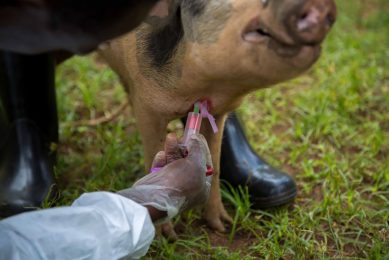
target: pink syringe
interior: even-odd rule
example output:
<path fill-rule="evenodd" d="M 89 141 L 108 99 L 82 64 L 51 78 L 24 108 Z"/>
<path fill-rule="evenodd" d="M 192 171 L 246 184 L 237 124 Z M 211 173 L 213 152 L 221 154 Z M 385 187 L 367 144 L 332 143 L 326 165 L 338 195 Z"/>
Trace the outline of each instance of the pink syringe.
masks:
<path fill-rule="evenodd" d="M 194 106 L 194 110 L 193 112 L 189 112 L 188 115 L 185 127 L 182 143 L 183 148 L 186 149 L 188 142 L 190 138 L 193 134 L 199 134 L 200 132 L 201 125 L 202 119 L 202 115 L 200 112 L 200 105 L 197 101 Z M 207 169 L 206 174 L 208 176 L 213 174 L 213 168 L 207 165 Z"/>
<path fill-rule="evenodd" d="M 183 146 L 183 147 L 187 147 L 188 142 L 191 135 L 200 133 L 201 124 L 202 120 L 202 116 L 199 109 L 199 104 L 196 102 L 194 106 L 194 110 L 193 112 L 189 112 L 188 115 L 186 123 L 182 142 Z"/>
<path fill-rule="evenodd" d="M 187 120 L 185 126 L 184 134 L 182 140 L 181 149 L 182 149 L 184 153 L 186 153 L 187 145 L 189 141 L 191 136 L 194 134 L 199 134 L 200 132 L 201 125 L 202 119 L 202 115 L 200 112 L 200 106 L 199 102 L 196 102 L 194 106 L 194 111 L 188 113 Z M 213 174 L 213 168 L 207 165 L 207 169 L 206 174 L 208 176 Z M 157 172 L 161 169 L 160 167 L 156 167 L 151 169 L 151 173 Z"/>

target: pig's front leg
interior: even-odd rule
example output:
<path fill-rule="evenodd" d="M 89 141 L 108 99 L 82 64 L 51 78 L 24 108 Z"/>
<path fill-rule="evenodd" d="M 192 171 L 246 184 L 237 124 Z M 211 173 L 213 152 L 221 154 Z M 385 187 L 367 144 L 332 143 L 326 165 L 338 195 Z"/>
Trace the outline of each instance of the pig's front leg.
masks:
<path fill-rule="evenodd" d="M 164 149 L 164 144 L 166 132 L 168 121 L 156 112 L 146 108 L 140 104 L 134 104 L 134 112 L 137 123 L 137 126 L 140 133 L 143 145 L 144 151 L 144 160 L 146 172 L 150 170 L 151 164 L 156 153 Z"/>
<path fill-rule="evenodd" d="M 134 111 L 137 122 L 138 129 L 140 132 L 144 150 L 144 159 L 146 172 L 150 170 L 152 162 L 156 153 L 164 149 L 164 145 L 168 120 L 164 118 L 160 115 L 154 111 L 149 110 L 142 105 L 135 103 L 134 106 Z M 169 222 L 164 224 L 157 228 L 158 233 L 162 232 L 165 237 L 175 240 L 177 236 L 174 230 L 174 228 L 171 222 Z"/>
<path fill-rule="evenodd" d="M 224 115 L 215 117 L 219 129 L 218 133 L 214 134 L 210 125 L 206 120 L 203 120 L 202 127 L 202 132 L 208 142 L 213 161 L 214 173 L 212 181 L 211 191 L 209 199 L 204 209 L 204 217 L 210 227 L 216 230 L 221 232 L 225 232 L 225 228 L 223 222 L 225 221 L 232 224 L 232 219 L 226 211 L 224 207 L 221 199 L 220 188 L 220 163 L 221 145 L 223 133 L 224 125 L 226 119 L 226 115 Z"/>

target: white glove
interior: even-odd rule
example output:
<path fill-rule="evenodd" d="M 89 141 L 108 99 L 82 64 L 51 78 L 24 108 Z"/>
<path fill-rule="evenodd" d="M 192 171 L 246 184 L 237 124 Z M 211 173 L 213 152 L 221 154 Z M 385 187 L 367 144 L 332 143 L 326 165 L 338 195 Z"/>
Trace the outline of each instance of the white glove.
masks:
<path fill-rule="evenodd" d="M 201 135 L 192 135 L 187 147 L 188 151 L 188 155 L 184 159 L 179 147 L 177 138 L 173 135 L 168 135 L 165 145 L 165 151 L 158 153 L 155 157 L 152 167 L 164 167 L 159 171 L 154 173 L 150 173 L 135 183 L 132 188 L 126 189 L 117 193 L 137 202 L 144 206 L 151 206 L 159 210 L 167 213 L 167 217 L 157 222 L 161 223 L 170 220 L 180 212 L 193 207 L 204 204 L 207 200 L 209 195 L 212 176 L 206 177 L 207 167 L 212 167 L 212 162 L 208 146 L 205 138 Z"/>

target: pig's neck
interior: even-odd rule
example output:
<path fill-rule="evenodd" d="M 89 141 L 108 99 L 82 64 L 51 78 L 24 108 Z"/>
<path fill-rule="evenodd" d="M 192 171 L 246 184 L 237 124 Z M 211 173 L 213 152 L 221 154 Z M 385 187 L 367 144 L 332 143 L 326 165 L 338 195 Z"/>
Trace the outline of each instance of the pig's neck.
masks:
<path fill-rule="evenodd" d="M 174 56 L 169 62 L 160 68 L 153 67 L 150 63 L 144 68 L 140 64 L 140 70 L 143 77 L 148 83 L 145 83 L 154 90 L 146 92 L 151 100 L 157 100 L 163 104 L 161 107 L 153 102 L 153 106 L 158 107 L 158 111 L 163 111 L 172 119 L 184 116 L 193 106 L 196 101 L 202 100 L 206 100 L 210 101 L 211 107 L 211 112 L 216 115 L 224 114 L 237 108 L 241 103 L 245 95 L 259 87 L 257 86 L 243 85 L 238 81 L 225 80 L 223 77 L 212 77 L 208 75 L 207 68 L 204 68 L 195 63 L 187 53 L 188 49 L 184 41 L 178 45 Z"/>
<path fill-rule="evenodd" d="M 169 94 L 174 101 L 175 99 L 175 104 L 179 106 L 179 110 L 185 113 L 190 109 L 196 101 L 202 100 L 206 100 L 210 101 L 211 107 L 211 112 L 215 114 L 224 114 L 237 108 L 241 103 L 245 95 L 255 88 L 243 87 L 232 82 L 220 79 L 211 78 L 203 73 L 202 69 L 198 68 L 189 60 L 182 57 L 179 62 L 180 64 L 180 70 L 175 71 L 176 74 L 170 77 L 170 79 L 174 79 L 169 82 L 169 86 L 164 88 L 169 90 Z"/>

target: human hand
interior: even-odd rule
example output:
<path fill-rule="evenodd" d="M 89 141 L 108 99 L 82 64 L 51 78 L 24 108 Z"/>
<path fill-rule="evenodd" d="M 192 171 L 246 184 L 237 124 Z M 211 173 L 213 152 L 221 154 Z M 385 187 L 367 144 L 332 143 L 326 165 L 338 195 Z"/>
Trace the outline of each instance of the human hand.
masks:
<path fill-rule="evenodd" d="M 190 208 L 203 204 L 207 201 L 209 194 L 211 182 L 211 177 L 206 177 L 207 166 L 212 167 L 211 156 L 205 138 L 201 135 L 192 135 L 187 147 L 188 151 L 188 155 L 184 158 L 180 150 L 177 139 L 175 135 L 171 134 L 167 136 L 165 144 L 165 150 L 156 154 L 151 168 L 162 167 L 158 172 L 148 174 L 134 184 L 132 188 L 126 189 L 118 192 L 119 194 L 131 199 L 149 208 L 151 206 L 159 211 L 166 212 L 167 217 L 160 222 L 166 221 L 172 218 L 178 213 Z"/>

